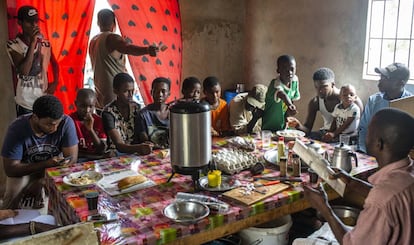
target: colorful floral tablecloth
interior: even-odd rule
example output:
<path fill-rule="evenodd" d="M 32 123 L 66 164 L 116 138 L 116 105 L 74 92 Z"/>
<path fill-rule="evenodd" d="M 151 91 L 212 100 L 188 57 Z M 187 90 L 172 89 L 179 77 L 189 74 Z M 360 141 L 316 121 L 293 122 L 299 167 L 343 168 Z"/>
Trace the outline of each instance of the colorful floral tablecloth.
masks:
<path fill-rule="evenodd" d="M 206 218 L 195 224 L 181 224 L 171 221 L 163 215 L 163 209 L 174 200 L 177 192 L 194 192 L 191 176 L 177 174 L 167 183 L 172 171 L 169 157 L 164 158 L 157 151 L 147 156 L 128 155 L 63 167 L 50 168 L 46 170 L 46 186 L 49 196 L 49 213 L 55 216 L 60 224 L 67 225 L 87 220 L 89 214 L 85 194 L 91 191 L 96 191 L 100 192 L 98 207 L 98 212 L 109 218 L 116 217 L 118 221 L 99 225 L 101 244 L 163 244 L 185 236 L 204 231 L 258 214 L 295 201 L 304 197 L 300 185 L 282 192 L 250 206 L 246 206 L 223 198 L 220 193 L 203 191 L 198 193 L 215 197 L 230 204 L 230 208 L 225 214 L 212 213 Z M 95 185 L 82 188 L 69 186 L 63 183 L 63 177 L 71 173 L 81 171 L 87 169 L 94 169 L 104 175 L 126 169 L 131 169 L 139 172 L 155 182 L 156 186 L 117 196 L 110 196 Z M 358 154 L 359 166 L 353 170 L 353 174 L 359 174 L 369 172 L 376 168 L 376 163 L 374 158 L 364 155 Z M 232 177 L 241 181 L 251 181 L 252 177 L 249 171 L 242 171 Z M 263 174 L 277 176 L 278 172 L 274 166 L 267 165 Z M 226 146 L 226 140 L 216 140 L 213 147 L 216 150 Z M 262 155 L 265 150 L 261 148 L 260 140 L 257 140 L 257 148 L 253 154 Z M 307 173 L 302 173 L 301 178 L 306 182 L 309 178 Z M 332 151 L 333 146 L 321 143 L 328 151 Z M 276 143 L 272 142 L 271 147 L 275 147 Z"/>

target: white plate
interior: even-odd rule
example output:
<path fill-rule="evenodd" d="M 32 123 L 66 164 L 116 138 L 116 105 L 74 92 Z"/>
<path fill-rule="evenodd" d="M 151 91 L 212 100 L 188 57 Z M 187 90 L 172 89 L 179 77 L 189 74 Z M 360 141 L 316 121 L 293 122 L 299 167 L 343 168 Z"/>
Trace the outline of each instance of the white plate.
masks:
<path fill-rule="evenodd" d="M 222 178 L 221 185 L 217 187 L 213 188 L 208 186 L 208 177 L 206 176 L 202 177 L 199 179 L 199 183 L 201 188 L 208 191 L 212 191 L 221 192 L 230 190 L 237 187 L 241 185 L 240 181 L 236 180 L 233 180 L 231 176 L 227 176 L 223 175 L 220 177 Z"/>
<path fill-rule="evenodd" d="M 138 175 L 136 174 L 138 173 L 132 170 L 128 169 L 126 170 L 120 171 L 112 173 L 105 174 L 104 178 L 96 184 L 100 187 L 100 188 L 108 194 L 112 196 L 114 196 L 139 190 L 142 189 L 150 187 L 155 186 L 155 182 L 149 179 L 148 180 L 144 182 L 130 187 L 125 189 L 119 190 L 116 182 L 126 177 Z"/>
<path fill-rule="evenodd" d="M 93 185 L 103 178 L 103 176 L 102 174 L 95 171 L 87 170 L 85 171 L 83 171 L 72 173 L 66 176 L 64 176 L 63 181 L 66 184 L 71 186 L 80 187 L 84 187 L 88 186 Z M 87 179 L 91 179 L 91 181 L 83 184 L 74 182 L 74 180 L 78 180 L 80 178 L 79 177 Z"/>
<path fill-rule="evenodd" d="M 279 136 L 283 136 L 287 141 L 294 140 L 299 137 L 304 137 L 305 135 L 306 134 L 302 131 L 293 129 L 287 129 L 283 130 L 280 130 L 275 133 Z"/>

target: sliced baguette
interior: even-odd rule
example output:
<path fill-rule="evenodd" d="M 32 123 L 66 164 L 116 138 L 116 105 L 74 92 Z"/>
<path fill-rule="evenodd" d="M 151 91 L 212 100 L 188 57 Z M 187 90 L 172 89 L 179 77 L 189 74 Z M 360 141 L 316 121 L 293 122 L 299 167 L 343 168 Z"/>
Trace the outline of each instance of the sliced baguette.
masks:
<path fill-rule="evenodd" d="M 139 184 L 143 183 L 148 180 L 147 179 L 145 176 L 141 175 L 138 175 L 134 176 L 129 176 L 122 179 L 118 181 L 117 185 L 119 190 L 122 190 L 133 186 Z"/>

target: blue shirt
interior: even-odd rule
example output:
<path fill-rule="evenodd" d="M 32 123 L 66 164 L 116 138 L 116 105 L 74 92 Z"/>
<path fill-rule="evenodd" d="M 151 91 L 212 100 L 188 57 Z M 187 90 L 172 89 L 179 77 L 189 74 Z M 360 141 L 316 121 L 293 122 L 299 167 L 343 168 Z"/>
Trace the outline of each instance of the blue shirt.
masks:
<path fill-rule="evenodd" d="M 65 115 L 60 123 L 56 132 L 39 137 L 35 135 L 30 125 L 30 118 L 32 114 L 28 114 L 20 117 L 13 121 L 9 127 L 3 143 L 2 154 L 3 157 L 15 160 L 21 160 L 22 163 L 33 163 L 47 160 L 53 157 L 61 154 L 62 147 L 70 147 L 78 144 L 78 139 L 73 121 L 69 116 Z"/>
<path fill-rule="evenodd" d="M 365 138 L 367 133 L 367 129 L 373 115 L 381 109 L 389 107 L 389 103 L 390 101 L 388 99 L 384 98 L 384 93 L 380 92 L 377 93 L 372 95 L 371 95 L 368 100 L 366 104 L 362 115 L 361 118 L 358 130 L 359 131 L 358 146 L 358 150 L 365 152 L 366 152 Z M 412 95 L 410 92 L 404 89 L 404 90 L 400 98 L 402 98 L 407 97 Z"/>

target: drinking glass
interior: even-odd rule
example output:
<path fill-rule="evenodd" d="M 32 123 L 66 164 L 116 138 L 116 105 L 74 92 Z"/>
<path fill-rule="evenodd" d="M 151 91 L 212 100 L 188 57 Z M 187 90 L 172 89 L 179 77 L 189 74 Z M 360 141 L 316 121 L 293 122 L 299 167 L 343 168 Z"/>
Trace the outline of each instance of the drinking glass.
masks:
<path fill-rule="evenodd" d="M 339 137 L 339 141 L 340 145 L 342 143 L 345 145 L 350 145 L 350 135 L 346 134 L 340 134 Z"/>
<path fill-rule="evenodd" d="M 269 130 L 264 130 L 261 132 L 262 142 L 262 147 L 265 148 L 270 148 L 271 139 L 272 135 L 272 132 Z"/>

